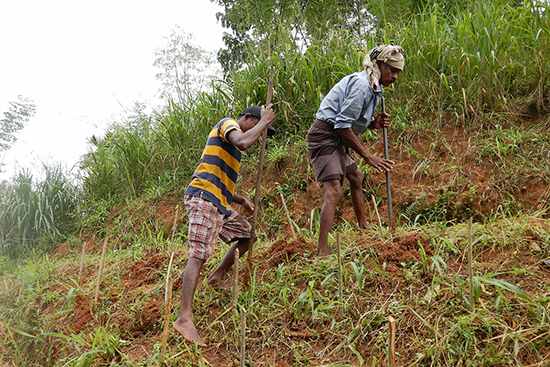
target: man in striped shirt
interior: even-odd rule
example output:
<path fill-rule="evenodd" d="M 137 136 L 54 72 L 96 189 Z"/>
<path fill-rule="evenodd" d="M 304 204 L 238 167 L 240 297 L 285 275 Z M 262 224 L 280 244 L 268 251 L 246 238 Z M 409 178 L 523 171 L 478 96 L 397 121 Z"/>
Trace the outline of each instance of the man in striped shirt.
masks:
<path fill-rule="evenodd" d="M 196 343 L 201 347 L 207 346 L 198 334 L 192 319 L 192 302 L 202 266 L 212 253 L 218 237 L 227 243 L 236 242 L 231 247 L 221 262 L 207 280 L 209 286 L 226 288 L 229 286 L 220 279 L 233 264 L 235 249 L 239 249 L 241 255 L 247 251 L 253 235 L 250 224 L 239 214 L 230 207 L 233 202 L 239 204 L 249 213 L 253 213 L 253 204 L 245 198 L 235 193 L 236 183 L 238 177 L 242 152 L 252 146 L 267 128 L 269 136 L 275 131 L 270 125 L 274 118 L 273 104 L 266 107 L 252 106 L 244 110 L 237 121 L 231 118 L 223 118 L 210 133 L 200 161 L 191 181 L 185 192 L 184 201 L 189 221 L 189 230 L 188 234 L 190 247 L 188 263 L 183 275 L 181 306 L 178 318 L 173 327 L 189 342 Z"/>

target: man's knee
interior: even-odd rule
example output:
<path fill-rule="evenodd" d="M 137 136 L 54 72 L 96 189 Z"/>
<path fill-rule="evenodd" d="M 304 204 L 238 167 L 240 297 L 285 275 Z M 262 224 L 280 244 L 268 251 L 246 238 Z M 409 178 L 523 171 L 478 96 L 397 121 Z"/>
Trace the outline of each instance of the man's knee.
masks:
<path fill-rule="evenodd" d="M 364 178 L 365 178 L 364 174 L 358 169 L 352 173 L 347 176 L 348 180 L 350 181 L 350 185 L 355 186 L 362 186 Z"/>
<path fill-rule="evenodd" d="M 251 239 L 252 238 L 239 238 L 236 243 L 236 248 L 238 248 L 241 255 L 248 251 L 250 245 Z"/>
<path fill-rule="evenodd" d="M 342 189 L 342 188 L 339 182 L 327 182 L 329 183 L 325 183 L 325 201 L 332 202 L 330 203 L 335 203 L 339 201 L 343 194 Z"/>

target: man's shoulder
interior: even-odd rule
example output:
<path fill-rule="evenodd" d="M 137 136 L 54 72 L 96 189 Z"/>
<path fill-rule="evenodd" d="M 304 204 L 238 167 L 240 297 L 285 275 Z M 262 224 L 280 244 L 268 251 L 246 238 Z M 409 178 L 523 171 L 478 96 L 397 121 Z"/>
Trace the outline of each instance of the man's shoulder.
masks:
<path fill-rule="evenodd" d="M 218 124 L 223 124 L 227 122 L 229 122 L 237 124 L 237 122 L 234 118 L 230 117 L 226 117 L 222 119 L 221 119 Z"/>
<path fill-rule="evenodd" d="M 367 75 L 363 72 L 354 72 L 356 73 L 349 74 L 342 78 L 335 88 L 341 92 L 344 92 L 348 93 L 352 90 L 365 90 L 371 89 L 370 83 Z"/>
<path fill-rule="evenodd" d="M 238 124 L 235 119 L 234 119 L 230 117 L 226 117 L 222 119 L 215 125 L 214 130 L 219 129 L 223 127 L 235 125 L 238 126 Z"/>
<path fill-rule="evenodd" d="M 230 117 L 226 117 L 219 121 L 210 133 L 210 137 L 216 137 L 220 139 L 224 142 L 229 142 L 227 136 L 230 132 L 235 131 L 242 131 L 240 126 L 236 120 Z"/>
<path fill-rule="evenodd" d="M 226 118 L 221 119 L 215 126 L 212 131 L 214 133 L 215 131 L 219 135 L 225 135 L 225 133 L 235 129 L 240 129 L 240 127 L 236 120 L 230 117 L 226 117 Z"/>
<path fill-rule="evenodd" d="M 349 83 L 359 86 L 364 87 L 368 86 L 370 89 L 370 83 L 367 74 L 364 72 L 356 72 L 354 73 L 349 75 Z"/>

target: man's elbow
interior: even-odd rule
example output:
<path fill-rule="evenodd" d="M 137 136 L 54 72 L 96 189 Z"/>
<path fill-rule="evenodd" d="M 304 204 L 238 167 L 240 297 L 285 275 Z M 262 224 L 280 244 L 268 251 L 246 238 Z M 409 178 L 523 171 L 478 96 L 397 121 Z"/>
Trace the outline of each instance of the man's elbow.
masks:
<path fill-rule="evenodd" d="M 239 150 L 244 151 L 246 150 L 252 146 L 253 142 L 249 142 L 245 140 L 240 140 L 236 142 L 234 144 Z"/>

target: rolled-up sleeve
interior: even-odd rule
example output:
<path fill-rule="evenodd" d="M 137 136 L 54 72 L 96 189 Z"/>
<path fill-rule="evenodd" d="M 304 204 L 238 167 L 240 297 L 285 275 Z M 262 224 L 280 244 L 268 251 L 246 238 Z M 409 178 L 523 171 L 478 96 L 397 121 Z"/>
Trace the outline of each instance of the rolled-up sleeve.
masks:
<path fill-rule="evenodd" d="M 362 134 L 369 127 L 378 99 L 382 92 L 381 90 L 377 92 L 373 91 L 371 87 L 367 75 L 363 72 L 348 75 L 345 77 L 333 87 L 322 101 L 319 109 L 316 114 L 316 118 L 333 124 L 335 129 L 343 129 L 352 128 L 355 134 Z"/>

